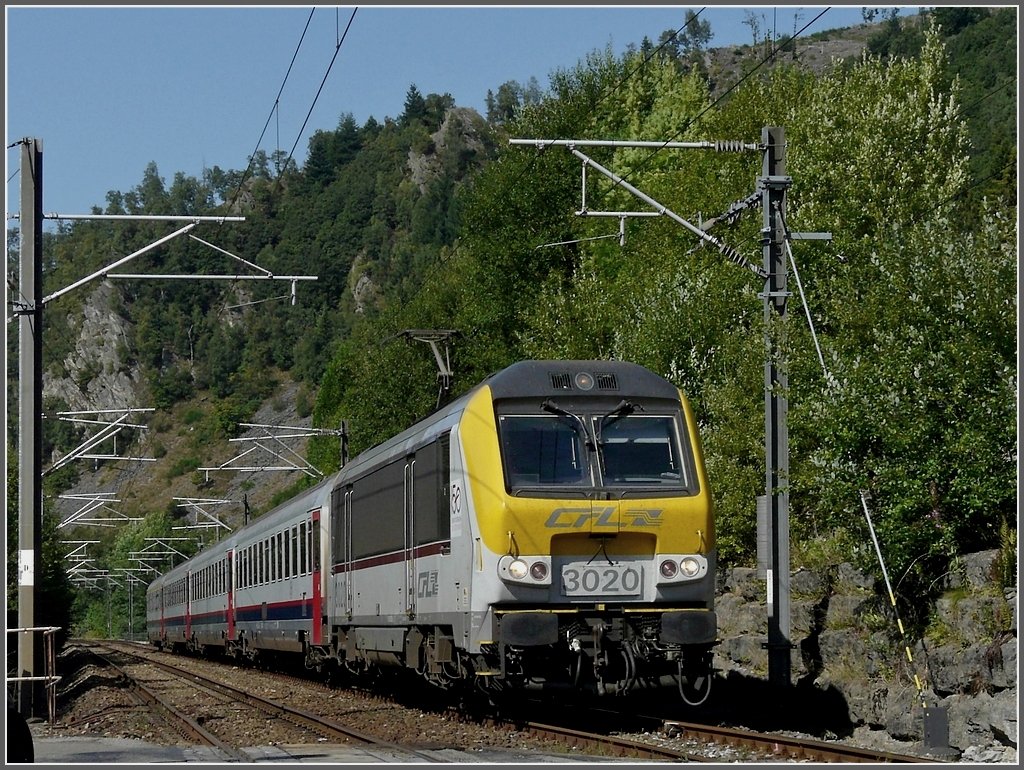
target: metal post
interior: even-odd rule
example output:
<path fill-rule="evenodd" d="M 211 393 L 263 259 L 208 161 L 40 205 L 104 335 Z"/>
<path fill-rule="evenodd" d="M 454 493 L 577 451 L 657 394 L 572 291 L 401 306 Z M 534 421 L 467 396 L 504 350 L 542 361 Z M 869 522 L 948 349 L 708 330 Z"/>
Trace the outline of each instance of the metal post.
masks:
<path fill-rule="evenodd" d="M 785 133 L 782 127 L 763 127 L 762 142 L 765 148 L 761 181 L 763 222 L 762 236 L 763 268 L 767 275 L 764 294 L 765 360 L 765 432 L 766 474 L 765 493 L 768 509 L 764 521 L 769 530 L 767 534 L 768 672 L 769 681 L 772 685 L 789 687 L 791 683 L 789 514 L 789 455 L 787 418 L 788 406 L 788 378 L 784 351 L 787 298 L 787 264 L 784 251 L 784 214 L 785 192 L 791 180 L 785 176 Z"/>
<path fill-rule="evenodd" d="M 20 214 L 19 313 L 19 476 L 18 481 L 19 533 L 18 622 L 20 628 L 33 628 L 35 623 L 36 573 L 40 562 L 42 521 L 42 305 L 42 141 L 28 137 L 22 144 L 20 200 Z M 33 634 L 20 634 L 18 642 L 18 672 L 20 677 L 35 678 L 37 661 L 42 661 L 42 639 Z M 40 683 L 30 679 L 19 683 L 18 692 L 19 711 L 26 718 L 34 717 L 42 701 Z"/>
<path fill-rule="evenodd" d="M 130 641 L 134 641 L 133 621 L 134 619 L 133 591 L 133 577 L 131 573 L 128 573 L 129 603 L 128 626 L 128 638 Z"/>

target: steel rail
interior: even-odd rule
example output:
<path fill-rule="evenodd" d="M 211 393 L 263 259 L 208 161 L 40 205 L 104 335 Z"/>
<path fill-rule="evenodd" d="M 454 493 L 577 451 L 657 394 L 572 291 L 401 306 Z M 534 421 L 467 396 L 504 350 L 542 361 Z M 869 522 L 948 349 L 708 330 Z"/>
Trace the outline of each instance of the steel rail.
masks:
<path fill-rule="evenodd" d="M 707 725 L 667 720 L 662 723 L 667 733 L 725 745 L 745 747 L 771 755 L 782 756 L 798 760 L 824 762 L 916 763 L 925 763 L 941 761 L 930 758 L 892 753 L 879 750 L 775 734 L 764 734 L 737 728 Z"/>
<path fill-rule="evenodd" d="M 620 758 L 631 758 L 655 760 L 691 761 L 704 759 L 687 752 L 667 747 L 644 743 L 608 735 L 593 733 L 542 723 L 527 722 L 522 727 L 534 734 L 563 744 L 571 748 L 583 748 L 599 754 L 607 754 Z"/>
<path fill-rule="evenodd" d="M 411 755 L 421 761 L 434 763 L 442 761 L 430 755 L 367 734 L 329 720 L 307 711 L 256 695 L 197 673 L 108 643 L 107 647 L 185 679 L 194 686 L 198 685 L 215 693 L 224 695 L 257 709 L 275 718 L 282 718 L 303 729 L 317 734 L 327 739 L 358 743 Z M 245 761 L 252 761 L 247 756 Z"/>
<path fill-rule="evenodd" d="M 172 705 L 152 690 L 140 682 L 98 649 L 96 645 L 89 645 L 90 651 L 107 665 L 116 671 L 127 685 L 131 694 L 154 714 L 163 716 L 166 724 L 187 740 L 215 748 L 225 753 L 226 757 L 247 763 L 252 759 L 204 728 L 195 720 Z"/>
<path fill-rule="evenodd" d="M 628 756 L 711 762 L 722 760 L 701 755 L 699 748 L 671 747 L 624 738 L 609 733 L 620 731 L 627 734 L 642 730 L 672 738 L 688 739 L 696 742 L 746 750 L 774 761 L 811 761 L 825 763 L 931 763 L 945 761 L 932 757 L 898 754 L 881 750 L 771 733 L 762 733 L 741 728 L 686 722 L 631 711 L 627 714 L 605 706 L 574 708 L 570 718 L 574 724 L 584 723 L 601 732 L 586 732 L 555 724 L 567 715 L 558 711 L 546 716 L 550 723 L 534 723 L 521 710 L 518 717 L 507 713 L 504 721 L 570 745 L 600 747 L 617 756 Z M 534 708 L 541 707 L 546 715 L 549 704 L 534 702 Z"/>

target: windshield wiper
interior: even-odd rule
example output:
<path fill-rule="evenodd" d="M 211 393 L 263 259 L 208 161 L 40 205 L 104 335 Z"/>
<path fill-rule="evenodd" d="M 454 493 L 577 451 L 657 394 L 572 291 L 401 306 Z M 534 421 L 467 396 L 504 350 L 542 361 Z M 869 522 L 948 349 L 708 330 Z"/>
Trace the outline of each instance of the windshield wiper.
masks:
<path fill-rule="evenodd" d="M 604 428 L 618 420 L 631 415 L 638 410 L 643 412 L 643 407 L 624 399 L 612 410 L 604 415 L 598 424 L 597 431 L 597 443 L 599 447 L 603 446 L 603 442 L 602 435 Z"/>
<path fill-rule="evenodd" d="M 631 415 L 638 410 L 643 411 L 642 406 L 624 399 L 613 409 L 604 415 L 595 427 L 597 451 L 599 460 L 601 474 L 603 479 L 606 471 L 604 454 L 603 449 L 605 443 L 603 439 L 603 429 L 618 420 Z"/>
<path fill-rule="evenodd" d="M 583 419 L 578 415 L 559 407 L 552 399 L 546 399 L 541 405 L 542 410 L 570 420 L 573 422 L 574 427 L 581 435 L 588 449 L 594 449 L 594 443 Z"/>

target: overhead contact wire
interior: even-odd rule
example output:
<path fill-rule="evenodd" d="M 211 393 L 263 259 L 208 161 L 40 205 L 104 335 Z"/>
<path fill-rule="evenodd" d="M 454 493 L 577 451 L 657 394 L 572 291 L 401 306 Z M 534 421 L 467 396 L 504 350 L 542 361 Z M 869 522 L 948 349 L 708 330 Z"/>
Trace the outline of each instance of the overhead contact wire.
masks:
<path fill-rule="evenodd" d="M 319 88 L 315 96 L 304 121 L 300 129 L 286 161 L 283 167 L 287 168 L 289 163 L 298 144 L 325 85 L 339 53 L 354 20 L 358 7 L 353 10 L 347 25 L 336 45 L 334 54 L 322 80 Z"/>
<path fill-rule="evenodd" d="M 311 10 L 297 45 L 275 100 L 256 145 L 249 158 L 249 162 L 232 198 L 231 205 L 235 203 L 243 185 L 252 169 L 253 162 L 269 126 L 279 108 L 280 99 L 306 35 L 316 8 Z"/>

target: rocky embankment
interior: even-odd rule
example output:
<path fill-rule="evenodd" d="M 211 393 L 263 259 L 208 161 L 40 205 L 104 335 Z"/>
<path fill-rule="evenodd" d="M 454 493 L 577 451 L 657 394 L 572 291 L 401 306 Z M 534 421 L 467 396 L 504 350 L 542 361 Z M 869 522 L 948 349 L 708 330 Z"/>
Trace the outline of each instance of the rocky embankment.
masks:
<path fill-rule="evenodd" d="M 932 608 L 932 619 L 925 639 L 904 641 L 884 590 L 872 577 L 846 563 L 821 571 L 801 569 L 791 574 L 792 697 L 784 698 L 767 685 L 767 638 L 766 585 L 753 568 L 734 568 L 721 573 L 717 605 L 720 643 L 716 650 L 716 665 L 730 701 L 758 714 L 765 729 L 795 729 L 810 722 L 824 738 L 869 740 L 915 744 L 927 754 L 976 762 L 1017 762 L 1017 588 L 1001 589 L 993 579 L 997 550 L 963 556 L 950 570 L 945 591 Z"/>

